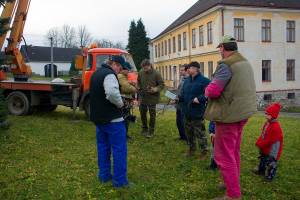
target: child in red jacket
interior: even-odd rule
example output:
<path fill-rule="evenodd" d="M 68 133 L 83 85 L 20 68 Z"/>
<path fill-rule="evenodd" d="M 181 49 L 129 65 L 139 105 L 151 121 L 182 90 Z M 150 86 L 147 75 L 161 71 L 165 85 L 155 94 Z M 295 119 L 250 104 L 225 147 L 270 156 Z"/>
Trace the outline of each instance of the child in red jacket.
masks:
<path fill-rule="evenodd" d="M 255 145 L 260 149 L 260 162 L 258 168 L 255 172 L 265 176 L 267 180 L 271 181 L 274 177 L 276 173 L 277 167 L 277 162 L 280 158 L 282 152 L 283 142 L 283 137 L 282 130 L 278 121 L 277 120 L 281 107 L 280 103 L 274 103 L 267 107 L 265 113 L 267 121 L 265 123 L 263 127 L 262 132 Z"/>

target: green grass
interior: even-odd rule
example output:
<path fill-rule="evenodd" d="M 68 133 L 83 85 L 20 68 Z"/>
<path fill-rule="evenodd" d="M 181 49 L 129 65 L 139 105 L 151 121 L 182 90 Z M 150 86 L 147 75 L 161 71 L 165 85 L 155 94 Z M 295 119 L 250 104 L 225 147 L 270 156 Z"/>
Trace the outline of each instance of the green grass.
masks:
<path fill-rule="evenodd" d="M 70 109 L 59 107 L 57 111 L 50 114 L 36 114 L 31 116 L 17 117 L 10 116 L 10 120 L 13 124 L 9 132 L 0 132 L 0 199 L 106 199 L 135 199 L 139 200 L 164 199 L 210 199 L 223 194 L 216 187 L 219 180 L 219 173 L 207 170 L 208 162 L 184 157 L 186 146 L 183 142 L 173 140 L 178 137 L 175 122 L 175 113 L 170 111 L 158 116 L 156 136 L 152 139 L 146 139 L 139 134 L 139 123 L 130 126 L 130 134 L 134 139 L 128 145 L 128 178 L 134 185 L 128 190 L 114 190 L 110 184 L 100 184 L 97 179 L 97 166 L 95 138 L 95 128 L 93 124 L 85 120 L 83 113 L 77 113 L 77 120 L 72 120 L 72 113 Z M 256 116 L 251 119 L 245 129 L 241 153 L 242 158 L 241 173 L 241 182 L 244 199 L 300 199 L 300 136 L 299 132 L 300 126 L 300 120 L 296 118 L 282 118 L 281 121 L 285 136 L 284 140 L 285 144 L 276 179 L 270 183 L 266 182 L 261 178 L 254 175 L 249 171 L 258 164 L 257 151 L 254 144 L 264 120 L 262 116 Z"/>

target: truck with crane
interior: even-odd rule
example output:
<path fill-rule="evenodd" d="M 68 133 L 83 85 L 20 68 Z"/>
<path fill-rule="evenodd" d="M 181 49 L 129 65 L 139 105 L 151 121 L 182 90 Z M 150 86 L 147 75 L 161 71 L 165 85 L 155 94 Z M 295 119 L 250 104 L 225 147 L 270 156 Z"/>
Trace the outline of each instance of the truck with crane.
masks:
<path fill-rule="evenodd" d="M 72 108 L 74 112 L 78 107 L 82 110 L 84 110 L 86 115 L 89 116 L 89 97 L 90 79 L 94 71 L 101 67 L 102 63 L 106 62 L 113 55 L 120 55 L 124 57 L 126 61 L 130 63 L 135 71 L 136 69 L 135 65 L 131 56 L 127 51 L 115 48 L 99 48 L 93 45 L 89 48 L 82 48 L 82 55 L 77 55 L 75 61 L 76 70 L 77 69 L 81 71 L 81 77 L 73 78 L 66 82 L 61 82 L 42 80 L 33 80 L 30 78 L 31 72 L 31 68 L 25 62 L 24 58 L 20 52 L 19 47 L 21 41 L 26 19 L 30 4 L 30 0 L 14 0 L 6 2 L 1 14 L 0 19 L 9 19 L 10 21 L 7 26 L 10 30 L 7 45 L 4 50 L 5 56 L 5 65 L 0 66 L 0 87 L 3 91 L 4 96 L 6 97 L 9 113 L 15 115 L 26 115 L 32 113 L 32 111 L 36 109 L 46 111 L 54 111 L 58 105 L 62 105 Z M 3 34 L 0 38 L 0 48 L 2 49 L 7 34 Z M 6 75 L 7 68 L 12 74 L 14 79 L 8 79 Z M 135 72 L 131 72 L 133 73 L 131 77 L 136 77 Z"/>

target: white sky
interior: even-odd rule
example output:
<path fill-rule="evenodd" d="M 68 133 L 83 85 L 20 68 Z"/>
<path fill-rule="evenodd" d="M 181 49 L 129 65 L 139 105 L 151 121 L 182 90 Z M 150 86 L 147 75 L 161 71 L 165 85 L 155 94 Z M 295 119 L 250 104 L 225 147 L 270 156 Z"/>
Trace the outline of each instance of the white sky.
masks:
<path fill-rule="evenodd" d="M 136 22 L 141 17 L 148 33 L 148 37 L 152 38 L 156 36 L 195 3 L 198 0 L 31 0 L 31 3 L 25 27 L 24 34 L 27 39 L 27 43 L 40 46 L 44 39 L 43 34 L 44 36 L 51 27 L 60 27 L 66 24 L 76 27 L 79 25 L 86 25 L 93 37 L 101 39 L 106 38 L 115 42 L 120 41 L 127 45 L 128 33 L 130 22 L 133 18 Z"/>

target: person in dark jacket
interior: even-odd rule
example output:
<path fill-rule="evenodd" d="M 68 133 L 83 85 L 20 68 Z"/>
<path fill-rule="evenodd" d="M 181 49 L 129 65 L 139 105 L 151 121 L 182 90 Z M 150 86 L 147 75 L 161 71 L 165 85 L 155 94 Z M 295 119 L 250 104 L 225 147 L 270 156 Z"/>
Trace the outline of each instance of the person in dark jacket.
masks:
<path fill-rule="evenodd" d="M 176 106 L 176 123 L 179 134 L 179 140 L 182 140 L 187 141 L 187 138 L 185 133 L 184 124 L 184 115 L 182 109 L 182 103 L 178 102 L 179 97 L 182 95 L 183 86 L 184 82 L 188 77 L 189 76 L 187 70 L 188 72 L 188 65 L 182 65 L 179 72 L 180 74 L 180 82 L 178 86 L 177 93 L 177 98 L 175 108 Z"/>
<path fill-rule="evenodd" d="M 140 104 L 139 108 L 141 117 L 142 125 L 142 134 L 149 138 L 150 138 L 154 135 L 156 112 L 156 106 L 159 102 L 160 96 L 160 92 L 164 87 L 164 83 L 160 74 L 160 73 L 155 70 L 148 59 L 144 59 L 141 64 L 142 68 L 139 73 L 138 76 L 139 100 Z M 148 130 L 147 116 L 147 112 L 149 109 L 150 117 L 149 129 Z"/>
<path fill-rule="evenodd" d="M 187 136 L 189 147 L 187 152 L 187 156 L 191 156 L 195 153 L 196 147 L 196 140 L 198 140 L 199 145 L 201 153 L 200 155 L 200 159 L 205 159 L 208 151 L 207 146 L 207 139 L 205 131 L 205 126 L 203 116 L 205 111 L 207 99 L 204 95 L 205 88 L 210 82 L 210 80 L 202 75 L 199 70 L 200 70 L 200 66 L 198 62 L 190 62 L 188 71 L 190 75 L 184 83 L 182 93 L 179 100 L 181 102 L 183 102 L 183 107 L 182 107 L 185 119 L 184 123 L 185 127 L 185 132 Z"/>
<path fill-rule="evenodd" d="M 102 64 L 101 68 L 97 69 L 93 74 L 91 78 L 90 91 L 90 119 L 96 126 L 96 133 L 98 156 L 98 160 L 99 172 L 98 177 L 100 181 L 104 183 L 110 181 L 112 178 L 113 186 L 117 188 L 128 185 L 127 174 L 127 155 L 126 132 L 124 121 L 121 110 L 124 104 L 121 97 L 117 75 L 124 66 L 125 61 L 123 57 L 119 56 L 112 56 L 107 64 Z M 113 157 L 113 177 L 111 173 L 111 150 Z"/>

